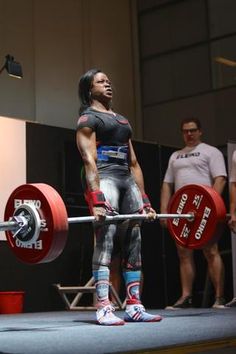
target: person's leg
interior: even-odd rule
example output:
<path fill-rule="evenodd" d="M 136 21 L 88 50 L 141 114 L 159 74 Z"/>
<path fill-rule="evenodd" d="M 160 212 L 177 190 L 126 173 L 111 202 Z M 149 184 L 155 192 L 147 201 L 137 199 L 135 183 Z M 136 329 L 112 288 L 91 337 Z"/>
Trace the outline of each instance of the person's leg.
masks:
<path fill-rule="evenodd" d="M 113 247 L 114 236 L 116 233 L 117 226 L 114 224 L 108 224 L 95 227 L 95 237 L 96 239 L 92 262 L 93 274 L 95 281 L 97 304 L 97 310 L 96 314 L 98 323 L 104 325 L 123 325 L 124 321 L 117 317 L 113 314 L 114 310 L 113 306 L 111 306 L 109 298 L 109 292 L 110 270 L 111 258 Z M 117 209 L 119 192 L 118 192 L 115 185 L 112 180 L 104 179 L 100 179 L 100 188 L 103 192 L 109 205 L 108 213 L 112 213 Z"/>
<path fill-rule="evenodd" d="M 102 325 L 123 325 L 124 321 L 117 317 L 113 314 L 114 310 L 110 303 L 109 296 L 109 290 L 110 272 L 109 268 L 111 260 L 111 256 L 113 244 L 113 237 L 116 230 L 115 225 L 111 225 L 107 226 L 103 226 L 96 228 L 96 243 L 93 256 L 93 275 L 95 282 L 96 292 L 97 306 L 97 310 L 96 315 L 98 323 Z"/>
<path fill-rule="evenodd" d="M 126 322 L 156 322 L 161 321 L 162 317 L 158 315 L 153 315 L 146 312 L 144 307 L 141 302 L 140 297 L 141 266 L 141 257 L 140 252 L 141 244 L 140 225 L 136 225 L 129 228 L 126 237 L 126 253 L 124 265 L 124 276 L 126 287 L 126 309 L 124 318 Z"/>
<path fill-rule="evenodd" d="M 112 257 L 110 268 L 110 282 L 112 285 L 117 294 L 120 296 L 121 285 L 122 281 L 121 268 L 121 259 L 120 254 L 117 254 L 113 256 Z M 111 295 L 111 300 L 114 305 L 116 304 L 116 300 L 112 294 Z"/>
<path fill-rule="evenodd" d="M 220 254 L 218 249 L 218 245 L 216 243 L 211 246 L 207 247 L 203 249 L 203 252 L 206 258 L 208 265 L 208 270 L 209 276 L 211 280 L 215 290 L 215 296 L 216 300 L 214 305 L 213 306 L 213 307 L 218 308 L 223 308 L 224 306 L 224 265 Z"/>
<path fill-rule="evenodd" d="M 123 247 L 125 238 L 126 236 L 127 229 L 129 225 L 129 221 L 127 220 L 117 225 L 117 230 L 116 234 L 114 238 L 113 246 L 113 250 L 110 267 L 110 282 L 119 297 L 123 297 L 124 295 L 124 280 L 122 276 L 123 253 L 122 252 Z M 141 272 L 140 290 L 140 294 L 142 293 L 143 283 L 143 273 Z M 116 305 L 116 299 L 112 293 L 110 293 L 110 298 L 113 304 Z"/>
<path fill-rule="evenodd" d="M 141 241 L 140 222 L 134 221 L 129 221 L 127 229 L 123 241 L 123 271 L 126 287 L 126 309 L 124 318 L 126 322 L 155 322 L 159 321 L 163 318 L 158 315 L 153 315 L 146 312 L 144 306 L 141 304 L 140 295 L 141 267 Z M 143 205 L 140 192 L 137 186 L 132 178 L 128 178 L 126 186 L 126 191 L 123 196 L 122 205 L 122 213 L 129 213 L 127 214 L 137 213 L 141 210 Z"/>
<path fill-rule="evenodd" d="M 193 282 L 195 277 L 195 266 L 193 256 L 193 251 L 191 250 L 178 245 L 177 247 L 180 264 L 180 272 L 182 291 L 182 298 L 192 295 Z"/>
<path fill-rule="evenodd" d="M 181 296 L 173 306 L 167 306 L 167 309 L 178 308 L 187 308 L 192 306 L 192 292 L 193 284 L 195 276 L 195 266 L 193 256 L 193 251 L 176 244 L 179 260 L 180 277 L 181 283 L 181 288 L 182 292 Z"/>
<path fill-rule="evenodd" d="M 117 230 L 115 236 L 114 234 L 113 246 L 113 250 L 111 259 L 110 270 L 110 284 L 111 282 L 113 288 L 116 292 L 119 297 L 123 283 L 122 272 L 122 268 L 121 264 L 122 264 L 121 243 L 121 235 L 123 227 L 122 229 L 120 226 L 125 223 L 123 221 L 121 224 L 117 224 Z M 113 304 L 116 305 L 117 300 L 112 292 L 111 291 L 110 297 Z"/>

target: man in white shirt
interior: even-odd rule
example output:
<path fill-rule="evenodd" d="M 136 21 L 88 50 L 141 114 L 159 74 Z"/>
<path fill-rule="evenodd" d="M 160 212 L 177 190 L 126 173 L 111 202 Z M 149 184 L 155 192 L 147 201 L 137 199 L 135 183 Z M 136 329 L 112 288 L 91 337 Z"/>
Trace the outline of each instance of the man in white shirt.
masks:
<path fill-rule="evenodd" d="M 236 233 L 236 150 L 233 152 L 232 159 L 231 169 L 229 181 L 230 183 L 230 191 L 229 189 L 230 195 L 230 218 L 229 223 L 228 223 L 231 230 L 235 233 Z M 230 302 L 225 305 L 228 307 L 236 307 L 236 297 L 234 297 Z"/>
<path fill-rule="evenodd" d="M 167 213 L 168 205 L 170 199 L 173 193 L 183 186 L 190 184 L 200 184 L 212 186 L 220 195 L 223 191 L 226 181 L 226 170 L 223 155 L 217 148 L 201 142 L 202 131 L 200 121 L 196 118 L 188 118 L 182 121 L 181 126 L 185 147 L 182 149 L 173 153 L 170 157 L 168 167 L 164 179 L 161 192 L 161 213 Z M 174 309 L 192 307 L 192 291 L 195 274 L 195 266 L 193 256 L 193 250 L 185 248 L 176 243 L 177 250 L 180 264 L 180 273 L 182 292 L 181 296 L 173 306 L 168 306 L 167 309 Z M 208 264 L 208 271 L 215 290 L 215 301 L 213 305 L 214 308 L 224 308 L 224 266 L 219 252 L 217 242 L 212 245 L 204 248 L 203 252 Z M 165 227 L 166 221 L 162 220 L 161 223 Z"/>

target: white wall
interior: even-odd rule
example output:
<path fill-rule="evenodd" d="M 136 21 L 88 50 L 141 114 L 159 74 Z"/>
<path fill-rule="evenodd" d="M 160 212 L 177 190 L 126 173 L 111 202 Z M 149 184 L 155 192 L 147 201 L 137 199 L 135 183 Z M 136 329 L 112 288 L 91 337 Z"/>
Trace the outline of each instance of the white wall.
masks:
<path fill-rule="evenodd" d="M 0 221 L 4 221 L 4 212 L 7 201 L 9 197 L 15 188 L 21 185 L 26 183 L 26 134 L 25 129 L 26 125 L 24 121 L 21 120 L 11 119 L 0 116 L 0 164 L 1 168 L 0 187 Z M 0 232 L 0 240 L 5 238 L 4 232 Z"/>

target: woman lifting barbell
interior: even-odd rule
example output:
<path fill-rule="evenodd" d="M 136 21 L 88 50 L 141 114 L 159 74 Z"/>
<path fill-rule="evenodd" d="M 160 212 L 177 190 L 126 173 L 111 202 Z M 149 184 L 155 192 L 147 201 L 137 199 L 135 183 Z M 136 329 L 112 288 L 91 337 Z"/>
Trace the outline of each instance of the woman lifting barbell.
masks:
<path fill-rule="evenodd" d="M 117 231 L 123 235 L 122 250 L 122 265 L 126 288 L 126 307 L 124 320 L 128 322 L 156 322 L 162 320 L 161 316 L 147 313 L 141 303 L 139 291 L 141 271 L 141 245 L 140 222 L 128 221 L 118 228 L 116 224 L 101 224 L 107 214 L 126 213 L 147 213 L 153 220 L 156 214 L 152 207 L 144 189 L 143 175 L 134 152 L 131 140 L 132 131 L 127 119 L 113 111 L 111 106 L 112 100 L 112 85 L 106 74 L 97 69 L 91 69 L 80 78 L 79 85 L 79 96 L 81 101 L 80 114 L 77 127 L 77 144 L 83 160 L 85 173 L 86 185 L 85 197 L 91 212 L 100 223 L 94 227 L 96 240 L 92 264 L 93 274 L 95 282 L 97 301 L 97 310 L 96 314 L 98 323 L 104 325 L 123 325 L 125 322 L 113 314 L 114 309 L 109 300 L 109 269 L 113 247 L 113 241 Z"/>

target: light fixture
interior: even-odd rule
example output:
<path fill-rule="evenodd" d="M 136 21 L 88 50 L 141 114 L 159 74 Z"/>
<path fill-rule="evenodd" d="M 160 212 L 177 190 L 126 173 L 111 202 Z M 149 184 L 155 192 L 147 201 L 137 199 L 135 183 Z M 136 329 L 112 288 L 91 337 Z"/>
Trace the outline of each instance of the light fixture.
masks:
<path fill-rule="evenodd" d="M 14 57 L 8 54 L 5 58 L 6 58 L 5 64 L 3 66 L 0 70 L 0 75 L 5 68 L 8 73 L 9 75 L 10 76 L 21 79 L 23 77 L 22 70 L 20 63 L 14 61 Z"/>
<path fill-rule="evenodd" d="M 215 57 L 214 60 L 218 63 L 231 67 L 236 67 L 236 61 L 227 59 L 228 58 L 222 57 Z"/>

